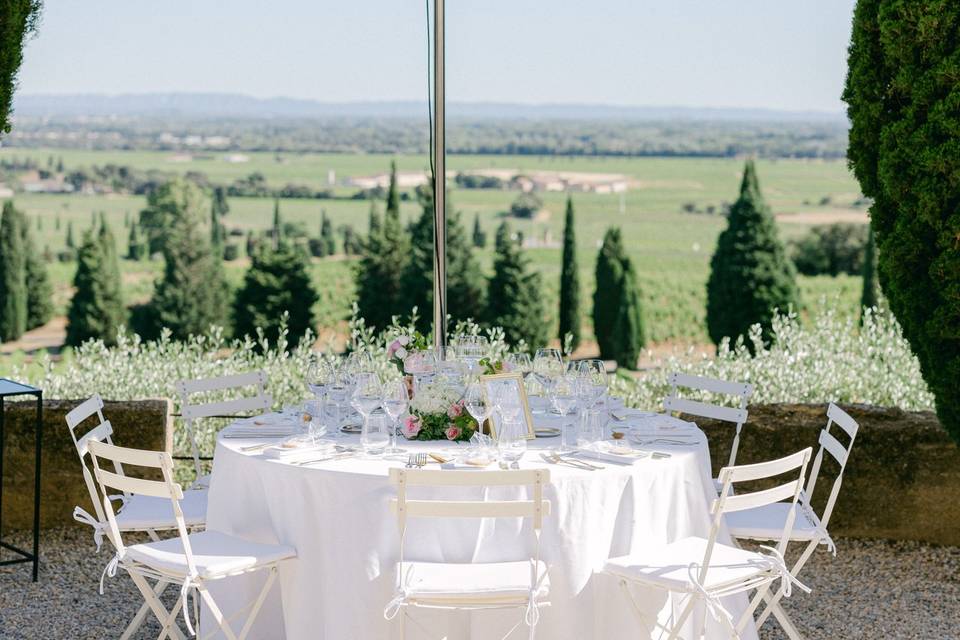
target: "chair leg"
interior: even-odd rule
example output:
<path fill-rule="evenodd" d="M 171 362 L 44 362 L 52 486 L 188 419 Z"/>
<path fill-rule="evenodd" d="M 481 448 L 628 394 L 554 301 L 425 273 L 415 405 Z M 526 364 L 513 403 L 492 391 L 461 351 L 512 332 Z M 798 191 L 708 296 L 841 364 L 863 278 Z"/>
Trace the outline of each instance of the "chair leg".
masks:
<path fill-rule="evenodd" d="M 150 608 L 149 604 L 145 601 L 140 607 L 135 616 L 133 617 L 121 636 L 119 640 L 129 640 L 142 625 Z M 159 598 L 169 584 L 163 581 L 158 581 L 153 590 Z"/>
<path fill-rule="evenodd" d="M 798 631 L 790 618 L 789 618 L 779 602 L 769 604 L 768 611 L 771 611 L 790 640 L 804 640 L 802 634 Z"/>
<path fill-rule="evenodd" d="M 400 615 L 400 640 L 405 640 L 406 632 L 406 618 L 407 614 L 405 608 L 401 608 Z"/>
<path fill-rule="evenodd" d="M 201 583 L 196 587 L 198 592 L 210 611 L 219 628 L 229 640 L 238 640 L 224 616 L 221 610 L 203 584 Z"/>
<path fill-rule="evenodd" d="M 681 614 L 674 624 L 668 637 L 668 640 L 676 640 L 679 636 L 680 630 L 692 612 L 696 603 L 696 598 L 690 594 L 688 601 Z"/>
<path fill-rule="evenodd" d="M 169 614 L 155 593 L 143 576 L 135 572 L 129 572 L 129 574 L 143 596 L 148 605 L 161 625 L 163 626 Z M 175 625 L 166 632 L 175 640 L 186 640 L 185 636 L 176 625 Z"/>
<path fill-rule="evenodd" d="M 179 599 L 175 605 L 171 610 L 166 620 L 162 624 L 162 628 L 158 636 L 157 640 L 164 640 L 171 633 L 170 629 L 176 627 L 176 618 L 181 609 L 184 604 L 182 599 Z"/>
<path fill-rule="evenodd" d="M 239 640 L 244 640 L 249 632 L 251 627 L 261 608 L 277 576 L 277 568 L 274 566 L 269 569 L 267 579 L 259 595 L 254 603 L 245 623 L 239 635 Z"/>

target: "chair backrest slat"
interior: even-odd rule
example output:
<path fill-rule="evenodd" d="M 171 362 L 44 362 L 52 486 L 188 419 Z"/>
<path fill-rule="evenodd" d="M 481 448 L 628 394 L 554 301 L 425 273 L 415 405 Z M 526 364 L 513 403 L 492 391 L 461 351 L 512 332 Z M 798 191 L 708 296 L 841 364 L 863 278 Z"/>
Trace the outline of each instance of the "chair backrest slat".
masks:
<path fill-rule="evenodd" d="M 835 404 L 830 403 L 827 412 L 828 419 L 832 421 L 843 429 L 850 438 L 855 438 L 859 428 L 858 423 L 847 413 Z"/>
<path fill-rule="evenodd" d="M 98 475 L 101 483 L 105 486 L 132 494 L 139 494 L 159 498 L 171 498 L 171 491 L 164 482 L 120 475 L 101 469 Z M 182 492 L 178 495 L 174 494 L 179 500 L 183 497 Z"/>
<path fill-rule="evenodd" d="M 821 430 L 819 437 L 819 444 L 834 457 L 834 458 L 841 466 L 845 465 L 847 457 L 847 449 L 832 435 L 825 430 Z"/>
<path fill-rule="evenodd" d="M 798 479 L 767 489 L 744 494 L 731 495 L 726 498 L 723 506 L 724 512 L 732 512 L 755 508 L 782 501 L 792 497 L 797 492 L 799 484 Z"/>
<path fill-rule="evenodd" d="M 94 440 L 104 442 L 113 434 L 112 424 L 108 421 L 104 421 L 76 440 L 76 447 L 82 459 L 88 450 L 88 443 Z"/>
<path fill-rule="evenodd" d="M 668 411 L 676 411 L 695 416 L 720 420 L 735 423 L 742 423 L 746 421 L 748 413 L 745 409 L 715 405 L 683 398 L 666 397 L 663 402 L 664 409 Z"/>
<path fill-rule="evenodd" d="M 536 515 L 536 501 L 451 501 L 429 500 L 408 500 L 404 501 L 407 517 L 473 518 L 507 518 L 512 517 L 531 518 Z M 541 511 L 545 516 L 550 514 L 550 502 L 544 499 L 541 503 Z M 394 498 L 391 502 L 391 511 L 396 514 L 399 507 L 399 500 Z"/>
<path fill-rule="evenodd" d="M 184 418 L 190 420 L 214 416 L 227 416 L 257 410 L 265 410 L 271 406 L 272 400 L 269 396 L 246 397 L 197 405 L 184 405 L 181 409 L 181 414 Z"/>
<path fill-rule="evenodd" d="M 747 383 L 735 382 L 706 377 L 674 372 L 668 377 L 668 383 L 673 387 L 684 387 L 702 390 L 714 393 L 736 396 L 749 397 L 753 394 L 753 386 Z"/>
<path fill-rule="evenodd" d="M 725 477 L 729 477 L 731 483 L 746 482 L 776 476 L 798 468 L 803 462 L 805 457 L 809 459 L 810 448 L 789 455 L 775 460 L 724 468 L 718 478 L 723 482 Z"/>
<path fill-rule="evenodd" d="M 103 402 L 99 394 L 95 395 L 78 405 L 66 414 L 66 422 L 71 431 L 75 429 L 77 425 L 96 413 L 99 414 L 103 408 Z"/>

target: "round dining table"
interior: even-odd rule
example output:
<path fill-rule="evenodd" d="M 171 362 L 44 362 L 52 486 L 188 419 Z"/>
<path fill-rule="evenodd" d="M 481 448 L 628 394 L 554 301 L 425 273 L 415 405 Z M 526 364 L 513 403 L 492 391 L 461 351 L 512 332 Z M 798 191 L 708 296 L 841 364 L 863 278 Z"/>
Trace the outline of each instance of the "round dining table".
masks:
<path fill-rule="evenodd" d="M 294 459 L 271 457 L 258 438 L 226 438 L 221 431 L 216 447 L 208 502 L 207 527 L 256 542 L 285 544 L 296 548 L 298 557 L 281 565 L 278 584 L 272 590 L 249 636 L 256 639 L 329 640 L 400 638 L 399 619 L 385 620 L 384 609 L 394 596 L 400 543 L 396 518 L 390 513 L 389 502 L 397 493 L 388 476 L 392 467 L 404 467 L 409 453 L 434 452 L 449 458 L 453 442 L 400 441 L 408 454 L 367 456 L 360 454 L 309 464 L 297 464 Z M 541 454 L 558 446 L 560 437 L 530 439 L 519 468 L 549 468 L 551 475 L 546 495 L 553 507 L 541 534 L 541 556 L 549 568 L 549 606 L 543 607 L 536 633 L 540 638 L 577 640 L 661 637 L 657 624 L 681 611 L 683 598 L 652 588 L 630 587 L 643 615 L 641 620 L 617 579 L 600 573 L 608 558 L 641 551 L 690 536 L 708 536 L 711 527 L 710 506 L 716 496 L 705 435 L 689 422 L 688 442 L 662 441 L 632 445 L 652 454 L 626 463 L 592 459 L 591 464 L 604 468 L 589 470 L 548 462 Z M 530 523 L 518 520 L 426 519 L 408 524 L 404 559 L 439 562 L 495 562 L 530 558 L 531 547 Z M 448 611 L 413 609 L 406 630 L 406 638 L 501 639 L 523 616 L 522 610 Z M 256 598 L 265 576 L 263 572 L 231 577 L 211 584 L 209 588 L 226 615 L 236 614 L 234 629 L 239 629 L 246 614 L 242 608 Z M 735 617 L 747 608 L 745 594 L 724 599 L 724 607 Z M 707 638 L 727 638 L 720 624 L 707 616 Z M 344 447 L 359 446 L 359 435 L 336 440 Z M 526 637 L 526 627 L 521 624 L 512 637 Z M 205 633 L 212 628 L 202 612 L 201 625 Z M 751 624 L 742 638 L 757 638 Z M 632 426 L 642 425 L 644 418 L 633 418 Z M 441 468 L 432 459 L 426 468 Z M 725 530 L 718 540 L 730 542 Z M 702 606 L 694 619 L 706 615 Z M 691 626 L 682 637 L 692 636 Z"/>

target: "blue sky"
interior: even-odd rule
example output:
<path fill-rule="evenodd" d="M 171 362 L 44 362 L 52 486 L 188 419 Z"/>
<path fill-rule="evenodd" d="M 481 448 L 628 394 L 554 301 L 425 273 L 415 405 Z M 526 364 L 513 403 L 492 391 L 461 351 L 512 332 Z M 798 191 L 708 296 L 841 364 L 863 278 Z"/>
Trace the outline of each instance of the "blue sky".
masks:
<path fill-rule="evenodd" d="M 668 106 L 755 107 L 778 109 L 840 111 L 853 0 L 447 0 L 447 94 L 450 101 L 585 103 Z M 230 0 L 156 1 L 48 0 L 38 37 L 28 45 L 20 78 L 22 93 L 131 93 L 189 91 L 242 93 L 260 97 L 288 96 L 334 102 L 425 99 L 426 37 L 423 0 Z"/>

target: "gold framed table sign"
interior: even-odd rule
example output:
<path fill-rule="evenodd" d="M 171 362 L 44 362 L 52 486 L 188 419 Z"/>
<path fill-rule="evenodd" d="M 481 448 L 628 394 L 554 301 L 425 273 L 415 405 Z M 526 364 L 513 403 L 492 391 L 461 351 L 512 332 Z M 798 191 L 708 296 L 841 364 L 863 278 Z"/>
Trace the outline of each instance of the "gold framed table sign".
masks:
<path fill-rule="evenodd" d="M 534 425 L 522 374 L 518 373 L 501 373 L 480 376 L 480 381 L 488 403 L 491 407 L 496 406 L 499 394 L 508 393 L 515 396 L 520 408 L 519 418 L 522 422 L 526 432 L 525 439 L 532 439 L 536 437 L 534 429 Z M 496 440 L 500 418 L 499 412 L 493 411 L 487 422 L 489 435 Z"/>

